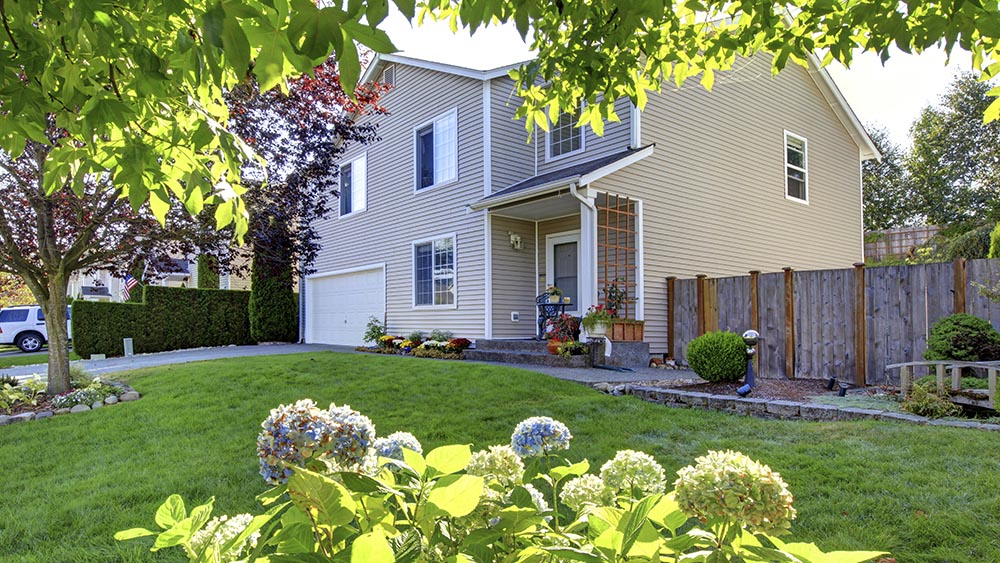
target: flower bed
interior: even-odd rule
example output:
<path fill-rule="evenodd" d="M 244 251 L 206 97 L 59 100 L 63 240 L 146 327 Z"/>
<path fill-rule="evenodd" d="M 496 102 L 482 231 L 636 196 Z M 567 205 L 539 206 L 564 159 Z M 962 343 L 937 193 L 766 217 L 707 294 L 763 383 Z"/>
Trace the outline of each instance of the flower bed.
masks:
<path fill-rule="evenodd" d="M 463 359 L 462 352 L 471 346 L 471 341 L 464 338 L 454 338 L 438 340 L 431 339 L 419 341 L 415 338 L 418 333 L 414 333 L 407 338 L 391 335 L 385 335 L 379 338 L 375 347 L 357 347 L 357 351 L 380 354 L 409 355 L 416 357 L 455 360 Z"/>
<path fill-rule="evenodd" d="M 42 419 L 62 414 L 80 412 L 139 399 L 139 394 L 126 384 L 115 382 L 103 382 L 99 378 L 91 379 L 78 371 L 73 376 L 73 390 L 57 395 L 50 395 L 44 392 L 46 385 L 37 374 L 30 379 L 18 382 L 5 381 L 0 387 L 0 426 L 36 419 Z"/>

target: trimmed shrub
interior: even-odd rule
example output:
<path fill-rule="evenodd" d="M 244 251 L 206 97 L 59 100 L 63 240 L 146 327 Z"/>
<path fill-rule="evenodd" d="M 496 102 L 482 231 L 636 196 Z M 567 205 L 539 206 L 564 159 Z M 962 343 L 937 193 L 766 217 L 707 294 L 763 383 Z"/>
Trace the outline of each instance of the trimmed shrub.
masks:
<path fill-rule="evenodd" d="M 296 342 L 298 338 L 298 296 L 293 290 L 293 275 L 291 265 L 287 264 L 279 266 L 262 264 L 256 257 L 252 264 L 251 281 L 252 289 L 249 302 L 249 312 L 251 335 L 256 342 Z"/>
<path fill-rule="evenodd" d="M 195 289 L 147 286 L 142 289 L 142 304 L 75 301 L 72 307 L 73 346 L 76 353 L 85 358 L 95 354 L 118 356 L 124 355 L 123 338 L 133 338 L 135 353 L 148 353 L 208 346 L 242 345 L 255 343 L 250 336 L 248 314 L 249 292 L 221 290 Z"/>
<path fill-rule="evenodd" d="M 741 336 L 735 333 L 726 331 L 708 332 L 696 338 L 688 345 L 686 356 L 689 364 L 696 374 L 709 382 L 737 382 L 745 375 L 747 363 L 746 345 Z"/>
<path fill-rule="evenodd" d="M 991 232 L 990 235 L 990 245 L 988 254 L 988 258 L 1000 258 L 1000 222 L 998 222 Z"/>
<path fill-rule="evenodd" d="M 988 321 L 968 314 L 958 313 L 941 319 L 933 325 L 928 340 L 924 358 L 928 360 L 985 361 L 1000 360 L 1000 335 Z"/>
<path fill-rule="evenodd" d="M 197 268 L 198 288 L 205 289 L 219 289 L 220 276 L 217 270 L 218 261 L 217 257 L 205 254 L 198 257 L 197 262 Z"/>

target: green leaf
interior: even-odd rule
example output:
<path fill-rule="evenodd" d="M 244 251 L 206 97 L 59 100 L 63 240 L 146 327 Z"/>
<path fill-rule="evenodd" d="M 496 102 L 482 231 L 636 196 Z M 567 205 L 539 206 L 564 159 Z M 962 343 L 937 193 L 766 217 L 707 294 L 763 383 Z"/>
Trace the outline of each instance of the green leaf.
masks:
<path fill-rule="evenodd" d="M 178 522 L 186 518 L 187 514 L 184 502 L 181 496 L 177 494 L 172 494 L 157 510 L 154 519 L 157 525 L 164 529 L 168 529 L 174 526 Z"/>
<path fill-rule="evenodd" d="M 342 26 L 345 31 L 345 40 L 351 38 L 365 45 L 378 53 L 392 53 L 397 51 L 387 34 L 383 30 L 365 25 L 353 20 L 343 22 Z"/>
<path fill-rule="evenodd" d="M 354 518 L 356 504 L 349 492 L 339 483 L 323 475 L 303 469 L 296 469 L 294 474 L 288 479 L 288 486 L 289 494 L 296 507 L 308 513 L 312 514 L 318 524 L 330 526 L 339 526 L 351 522 Z"/>
<path fill-rule="evenodd" d="M 550 475 L 558 482 L 569 476 L 580 476 L 586 473 L 590 469 L 589 460 L 583 459 L 585 460 L 569 466 L 564 465 L 551 468 Z"/>
<path fill-rule="evenodd" d="M 120 531 L 114 534 L 114 539 L 118 541 L 125 541 L 137 538 L 157 535 L 157 532 L 142 528 L 134 528 L 126 530 Z"/>
<path fill-rule="evenodd" d="M 400 11 L 408 20 L 412 20 L 415 15 L 415 0 L 394 0 L 394 3 Z"/>
<path fill-rule="evenodd" d="M 543 547 L 544 550 L 556 556 L 560 561 L 565 560 L 580 561 L 586 563 L 600 563 L 604 560 L 597 555 L 586 551 L 567 547 Z"/>
<path fill-rule="evenodd" d="M 455 473 L 464 469 L 468 464 L 471 458 L 472 454 L 470 445 L 449 445 L 436 448 L 427 454 L 426 458 L 427 466 L 439 475 L 447 475 Z"/>
<path fill-rule="evenodd" d="M 422 455 L 406 448 L 402 448 L 402 452 L 405 465 L 415 473 L 418 477 L 424 475 L 427 469 L 427 465 Z"/>
<path fill-rule="evenodd" d="M 360 65 L 356 48 L 352 39 L 348 34 L 346 29 L 341 25 L 341 32 L 343 39 L 342 45 L 337 53 L 337 60 L 341 85 L 345 93 L 352 98 L 360 77 Z"/>
<path fill-rule="evenodd" d="M 394 563 L 395 559 L 393 551 L 385 537 L 381 531 L 376 531 L 359 536 L 353 540 L 351 550 L 351 563 Z"/>
<path fill-rule="evenodd" d="M 628 553 L 643 531 L 647 527 L 652 530 L 648 523 L 647 515 L 658 502 L 663 495 L 652 495 L 644 498 L 628 512 L 628 518 L 626 519 L 622 528 L 623 536 L 623 552 Z"/>
<path fill-rule="evenodd" d="M 482 493 L 484 481 L 481 476 L 464 475 L 448 475 L 439 479 L 429 493 L 427 501 L 428 513 L 433 514 L 441 514 L 453 517 L 462 517 L 472 512 L 478 504 Z"/>
<path fill-rule="evenodd" d="M 238 72 L 243 72 L 250 67 L 250 45 L 246 35 L 239 23 L 238 20 L 232 17 L 226 17 L 222 25 L 221 36 L 223 48 L 232 68 Z"/>
<path fill-rule="evenodd" d="M 287 525 L 283 525 L 272 537 L 270 541 L 275 547 L 276 551 L 283 554 L 306 553 L 311 553 L 315 551 L 316 547 L 316 541 L 311 524 L 298 522 Z"/>
<path fill-rule="evenodd" d="M 780 539 L 769 536 L 765 536 L 780 550 L 807 560 L 811 563 L 859 563 L 889 554 L 886 552 L 862 551 L 840 551 L 825 553 L 812 543 L 783 543 Z"/>

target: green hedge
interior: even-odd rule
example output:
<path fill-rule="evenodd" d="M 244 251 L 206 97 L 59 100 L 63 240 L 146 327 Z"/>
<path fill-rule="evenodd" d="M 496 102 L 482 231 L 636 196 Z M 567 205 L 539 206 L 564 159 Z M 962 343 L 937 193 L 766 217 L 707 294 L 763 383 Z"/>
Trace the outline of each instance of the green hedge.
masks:
<path fill-rule="evenodd" d="M 129 337 L 133 338 L 135 353 L 147 353 L 210 346 L 238 345 L 253 344 L 250 334 L 248 313 L 249 292 L 236 291 L 145 286 L 141 304 L 96 302 L 78 300 L 73 303 L 72 322 L 74 351 L 84 359 L 96 353 L 119 357 L 124 354 L 123 339 Z"/>
<path fill-rule="evenodd" d="M 249 303 L 250 328 L 253 339 L 259 342 L 296 342 L 298 338 L 298 296 L 293 291 L 293 276 L 291 264 L 269 264 L 255 257 L 252 267 L 251 276 L 252 290 Z"/>

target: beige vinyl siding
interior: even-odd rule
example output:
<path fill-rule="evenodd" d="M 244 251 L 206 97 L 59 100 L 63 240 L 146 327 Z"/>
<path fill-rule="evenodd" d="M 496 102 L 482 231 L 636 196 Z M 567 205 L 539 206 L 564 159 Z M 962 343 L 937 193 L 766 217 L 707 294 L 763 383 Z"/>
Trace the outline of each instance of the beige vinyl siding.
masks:
<path fill-rule="evenodd" d="M 467 206 L 483 196 L 483 90 L 481 81 L 402 64 L 395 63 L 395 87 L 382 99 L 390 114 L 372 117 L 371 121 L 378 123 L 381 140 L 367 146 L 356 145 L 348 149 L 341 161 L 345 162 L 367 150 L 367 209 L 341 219 L 336 216 L 339 205 L 334 205 L 334 216 L 322 222 L 318 229 L 323 247 L 315 266 L 317 273 L 326 273 L 382 263 L 386 264 L 386 319 L 389 332 L 404 334 L 414 330 L 450 329 L 457 337 L 480 338 L 485 334 L 484 212 L 469 212 Z M 413 242 L 452 234 L 456 235 L 455 246 L 457 302 L 453 308 L 414 308 L 413 303 Z M 414 129 L 457 107 L 458 180 L 450 184 L 415 192 L 415 152 Z"/>
<path fill-rule="evenodd" d="M 536 249 L 535 232 L 535 222 L 498 216 L 493 216 L 492 221 L 492 271 L 493 313 L 492 318 L 494 338 L 527 338 L 535 335 L 536 310 L 534 300 L 538 292 L 534 286 Z M 522 245 L 521 249 L 514 249 L 510 243 L 510 232 L 521 237 Z M 515 323 L 511 321 L 511 311 L 520 313 L 520 321 Z"/>
<path fill-rule="evenodd" d="M 538 255 L 538 275 L 537 294 L 541 293 L 547 288 L 546 271 L 547 273 L 546 236 L 572 231 L 578 231 L 581 227 L 580 218 L 579 214 L 537 222 L 537 242 L 539 250 Z M 579 256 L 584 257 L 584 248 L 578 248 Z"/>
<path fill-rule="evenodd" d="M 514 95 L 514 82 L 509 78 L 503 77 L 491 80 L 491 133 L 492 155 L 492 191 L 498 191 L 535 175 L 534 155 L 536 142 L 535 137 L 529 142 L 529 132 L 525 129 L 524 121 L 514 119 L 516 109 L 522 100 Z"/>
<path fill-rule="evenodd" d="M 651 96 L 642 117 L 642 144 L 656 143 L 655 154 L 594 184 L 593 188 L 643 199 L 644 263 L 646 338 L 655 354 L 666 351 L 666 276 L 690 277 L 702 273 L 712 276 L 741 275 L 752 269 L 770 272 L 789 266 L 798 269 L 842 268 L 862 259 L 861 197 L 859 149 L 804 68 L 790 64 L 778 77 L 772 77 L 767 57 L 739 61 L 737 70 L 718 76 L 712 93 L 690 80 L 682 89 Z M 785 199 L 784 130 L 808 139 L 808 204 Z"/>
<path fill-rule="evenodd" d="M 631 140 L 631 104 L 627 98 L 623 98 L 616 101 L 615 106 L 616 111 L 621 121 L 617 123 L 611 122 L 605 123 L 604 136 L 597 136 L 590 127 L 585 128 L 584 151 L 546 161 L 547 133 L 537 128 L 538 141 L 536 154 L 538 166 L 538 174 L 542 174 L 592 160 L 622 151 L 629 147 Z"/>

